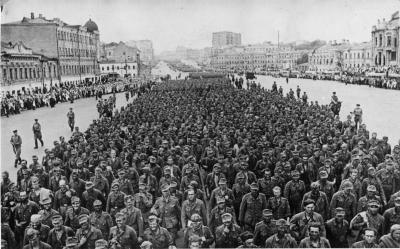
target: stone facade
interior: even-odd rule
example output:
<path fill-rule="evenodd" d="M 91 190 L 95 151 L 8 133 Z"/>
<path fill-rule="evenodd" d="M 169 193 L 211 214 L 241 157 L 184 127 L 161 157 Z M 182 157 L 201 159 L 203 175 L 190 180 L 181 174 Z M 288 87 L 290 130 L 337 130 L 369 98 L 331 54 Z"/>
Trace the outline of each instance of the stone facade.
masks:
<path fill-rule="evenodd" d="M 372 57 L 374 66 L 400 66 L 400 48 L 399 44 L 400 36 L 400 30 L 399 11 L 396 11 L 391 17 L 390 21 L 382 20 L 378 20 L 378 24 L 372 27 Z"/>
<path fill-rule="evenodd" d="M 118 73 L 120 77 L 129 76 L 133 77 L 137 77 L 138 75 L 138 67 L 136 62 L 125 62 L 105 61 L 101 61 L 100 64 L 100 68 L 101 74 L 106 75 L 116 73 Z"/>
<path fill-rule="evenodd" d="M 140 57 L 142 62 L 148 63 L 153 61 L 154 59 L 154 53 L 152 41 L 148 40 L 132 40 L 127 42 L 126 41 L 126 45 L 133 47 L 137 47 L 139 49 L 140 53 Z"/>
<path fill-rule="evenodd" d="M 338 43 L 335 41 L 331 41 L 327 44 L 323 46 L 316 49 L 309 54 L 309 69 L 313 71 L 341 71 L 344 67 L 343 55 L 345 51 L 350 49 L 350 42 L 347 40 L 342 40 L 342 42 Z"/>
<path fill-rule="evenodd" d="M 217 48 L 231 46 L 240 46 L 241 44 L 241 34 L 227 31 L 224 31 L 220 32 L 216 32 L 212 33 L 212 47 Z"/>
<path fill-rule="evenodd" d="M 363 42 L 365 43 L 351 44 L 343 53 L 343 65 L 344 69 L 353 68 L 367 68 L 371 66 L 372 66 L 372 50 L 371 43 L 369 42 Z"/>

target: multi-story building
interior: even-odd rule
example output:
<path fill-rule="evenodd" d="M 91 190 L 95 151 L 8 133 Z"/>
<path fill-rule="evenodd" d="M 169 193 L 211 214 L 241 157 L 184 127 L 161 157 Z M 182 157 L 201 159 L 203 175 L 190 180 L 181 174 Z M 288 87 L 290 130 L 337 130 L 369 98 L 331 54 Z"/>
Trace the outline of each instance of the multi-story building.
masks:
<path fill-rule="evenodd" d="M 24 45 L 22 41 L 14 43 L 1 43 L 1 86 L 10 86 L 11 88 L 16 85 L 25 83 L 32 86 L 37 86 L 46 83 L 51 83 L 58 79 L 57 60 L 55 59 L 48 58 L 40 54 L 36 53 Z"/>
<path fill-rule="evenodd" d="M 100 70 L 102 75 L 105 75 L 118 73 L 122 77 L 128 76 L 135 77 L 139 76 L 140 69 L 141 57 L 141 53 L 137 47 L 132 47 L 127 45 L 123 42 L 117 43 L 114 42 L 106 44 L 102 44 L 101 56 L 100 61 Z"/>
<path fill-rule="evenodd" d="M 212 46 L 213 48 L 217 48 L 231 46 L 240 46 L 241 44 L 241 34 L 227 31 L 222 31 L 220 32 L 216 32 L 212 33 Z"/>
<path fill-rule="evenodd" d="M 22 41 L 26 46 L 50 59 L 55 59 L 57 63 L 58 81 L 77 81 L 87 79 L 95 80 L 99 73 L 98 61 L 100 45 L 100 40 L 98 26 L 91 19 L 84 25 L 70 25 L 57 18 L 47 19 L 40 14 L 37 18 L 32 12 L 30 18 L 25 17 L 20 21 L 2 24 L 2 33 L 1 38 L 2 42 L 9 42 Z"/>
<path fill-rule="evenodd" d="M 400 31 L 399 10 L 392 15 L 390 20 L 387 22 L 384 18 L 381 22 L 379 19 L 377 25 L 372 27 L 372 50 L 373 66 L 383 66 L 400 65 L 400 48 L 399 44 L 400 36 Z"/>
<path fill-rule="evenodd" d="M 333 41 L 329 41 L 329 43 L 321 47 L 320 47 L 309 53 L 309 69 L 315 71 L 339 71 L 344 69 L 344 53 L 350 49 L 350 44 L 349 40 L 344 40 L 340 43 Z"/>
<path fill-rule="evenodd" d="M 371 42 L 362 42 L 364 43 L 360 43 L 350 44 L 349 46 L 343 53 L 343 67 L 344 69 L 355 68 L 367 68 L 371 66 L 372 64 L 372 51 Z"/>
<path fill-rule="evenodd" d="M 149 63 L 153 61 L 154 59 L 154 53 L 152 41 L 148 40 L 133 40 L 126 42 L 126 45 L 133 47 L 137 47 L 140 51 L 140 57 L 142 62 Z"/>

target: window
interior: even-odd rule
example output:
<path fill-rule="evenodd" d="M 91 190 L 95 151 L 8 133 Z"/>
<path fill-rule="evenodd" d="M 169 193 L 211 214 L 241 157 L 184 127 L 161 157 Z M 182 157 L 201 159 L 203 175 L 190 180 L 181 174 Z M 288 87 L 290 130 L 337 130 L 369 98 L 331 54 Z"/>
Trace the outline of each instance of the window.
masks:
<path fill-rule="evenodd" d="M 7 74 L 7 69 L 4 68 L 3 71 L 3 78 L 6 79 L 7 77 L 6 78 Z"/>
<path fill-rule="evenodd" d="M 119 66 L 117 66 L 117 70 L 119 70 Z"/>
<path fill-rule="evenodd" d="M 104 67 L 102 67 L 102 71 L 104 71 Z"/>
<path fill-rule="evenodd" d="M 375 37 L 375 46 L 378 46 L 378 39 L 379 38 Z"/>
<path fill-rule="evenodd" d="M 25 68 L 24 73 L 25 79 L 28 79 L 28 70 L 29 69 Z"/>
<path fill-rule="evenodd" d="M 387 46 L 391 46 L 391 36 L 387 36 Z"/>
<path fill-rule="evenodd" d="M 108 55 L 111 56 L 111 52 L 110 51 Z"/>
<path fill-rule="evenodd" d="M 394 47 L 397 47 L 397 38 L 394 38 Z"/>
<path fill-rule="evenodd" d="M 128 64 L 128 69 L 130 69 L 130 66 Z"/>
<path fill-rule="evenodd" d="M 107 66 L 107 72 L 109 70 L 109 66 Z"/>
<path fill-rule="evenodd" d="M 379 46 L 382 46 L 382 34 L 380 34 L 379 37 Z"/>

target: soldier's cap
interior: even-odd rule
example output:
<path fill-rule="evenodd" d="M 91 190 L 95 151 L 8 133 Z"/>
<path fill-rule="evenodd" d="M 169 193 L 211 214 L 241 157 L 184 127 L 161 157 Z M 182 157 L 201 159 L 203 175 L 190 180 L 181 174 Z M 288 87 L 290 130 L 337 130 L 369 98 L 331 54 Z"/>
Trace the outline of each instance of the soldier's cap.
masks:
<path fill-rule="evenodd" d="M 343 183 L 343 189 L 353 189 L 353 184 L 351 182 L 347 181 Z"/>
<path fill-rule="evenodd" d="M 190 180 L 190 185 L 194 186 L 198 186 L 198 182 L 194 180 L 192 180 L 191 182 Z"/>
<path fill-rule="evenodd" d="M 149 221 L 156 221 L 154 220 L 158 221 L 159 217 L 158 219 L 157 215 L 154 214 L 150 214 L 148 218 Z"/>
<path fill-rule="evenodd" d="M 118 180 L 114 180 L 111 185 L 112 188 L 118 186 L 119 188 L 120 184 Z"/>
<path fill-rule="evenodd" d="M 33 222 L 40 222 L 41 220 L 41 215 L 37 214 L 33 214 L 30 219 L 32 223 Z"/>
<path fill-rule="evenodd" d="M 219 163 L 217 163 L 213 165 L 213 169 L 220 169 L 221 167 Z"/>
<path fill-rule="evenodd" d="M 284 219 L 280 219 L 276 221 L 276 226 L 284 226 L 284 227 L 288 226 L 287 221 Z"/>
<path fill-rule="evenodd" d="M 35 117 L 34 121 L 38 121 L 37 117 L 36 119 Z"/>
<path fill-rule="evenodd" d="M 87 223 L 89 219 L 88 220 L 88 215 L 86 214 L 82 214 L 78 216 L 79 220 L 79 224 Z"/>
<path fill-rule="evenodd" d="M 391 226 L 390 231 L 391 235 L 394 231 L 400 230 L 400 224 L 395 224 Z"/>
<path fill-rule="evenodd" d="M 85 184 L 85 189 L 87 190 L 93 188 L 94 185 L 92 181 L 87 181 Z"/>
<path fill-rule="evenodd" d="M 325 163 L 332 163 L 332 160 L 330 158 L 326 158 L 328 159 L 325 159 Z"/>
<path fill-rule="evenodd" d="M 17 133 L 17 130 L 13 130 L 13 133 Z"/>
<path fill-rule="evenodd" d="M 319 188 L 320 186 L 319 182 L 315 181 L 317 182 L 312 182 L 310 187 L 313 188 Z"/>
<path fill-rule="evenodd" d="M 237 175 L 237 179 L 244 179 L 245 177 L 245 175 L 241 172 L 240 171 Z"/>
<path fill-rule="evenodd" d="M 220 178 L 218 182 L 218 184 L 226 184 L 227 182 L 228 181 L 224 178 Z"/>
<path fill-rule="evenodd" d="M 353 156 L 353 160 L 360 160 L 360 156 L 356 154 L 356 155 Z"/>
<path fill-rule="evenodd" d="M 98 153 L 97 149 L 93 149 L 92 152 L 93 153 Z"/>
<path fill-rule="evenodd" d="M 246 231 L 242 233 L 241 232 L 240 236 L 242 240 L 242 241 L 246 241 L 253 238 L 254 237 L 253 233 L 249 232 L 250 231 Z"/>
<path fill-rule="evenodd" d="M 306 199 L 304 202 L 304 207 L 306 207 L 311 204 L 315 205 L 315 201 L 312 199 Z"/>
<path fill-rule="evenodd" d="M 337 207 L 335 210 L 336 214 L 341 213 L 345 213 L 345 209 L 341 207 Z"/>
<path fill-rule="evenodd" d="M 372 192 L 376 192 L 377 191 L 376 186 L 371 184 L 372 185 L 368 185 L 367 190 L 367 191 Z"/>
<path fill-rule="evenodd" d="M 388 140 L 388 137 L 387 136 L 383 136 L 382 139 L 384 140 Z"/>
<path fill-rule="evenodd" d="M 145 189 L 146 188 L 146 184 L 144 183 L 139 183 L 139 189 Z"/>
<path fill-rule="evenodd" d="M 62 216 L 59 214 L 54 214 L 51 219 L 53 220 L 51 221 L 56 221 L 61 219 L 62 221 Z"/>
<path fill-rule="evenodd" d="M 46 197 L 44 198 L 38 202 L 42 205 L 51 204 L 52 202 L 51 198 L 50 197 Z"/>
<path fill-rule="evenodd" d="M 368 206 L 373 207 L 380 207 L 380 203 L 376 200 L 369 200 L 367 204 Z"/>
<path fill-rule="evenodd" d="M 39 183 L 39 178 L 35 176 L 32 176 L 31 179 L 31 183 L 34 184 Z"/>
<path fill-rule="evenodd" d="M 93 203 L 93 206 L 102 206 L 102 202 L 101 201 L 97 199 L 97 201 L 96 199 Z"/>
<path fill-rule="evenodd" d="M 143 171 L 149 172 L 151 169 L 149 165 L 147 165 L 143 167 L 142 170 Z"/>
<path fill-rule="evenodd" d="M 129 161 L 128 160 L 124 160 L 123 163 L 124 164 L 129 164 Z"/>
<path fill-rule="evenodd" d="M 103 239 L 98 239 L 100 240 L 96 240 L 95 243 L 95 249 L 106 249 L 108 247 L 108 243 L 107 241 Z"/>
<path fill-rule="evenodd" d="M 80 198 L 76 196 L 72 196 L 71 198 L 71 202 L 72 204 L 77 202 L 80 203 Z"/>
<path fill-rule="evenodd" d="M 368 167 L 368 171 L 375 171 L 375 168 L 373 166 L 369 166 L 371 167 Z"/>
<path fill-rule="evenodd" d="M 119 212 L 115 214 L 115 217 L 116 219 L 121 218 L 125 218 L 125 214 L 121 212 Z"/>
<path fill-rule="evenodd" d="M 170 189 L 170 185 L 168 184 L 164 184 L 161 186 L 161 190 L 162 192 L 167 191 Z"/>
<path fill-rule="evenodd" d="M 291 173 L 292 176 L 299 176 L 300 174 L 300 172 L 296 169 L 294 170 L 292 170 Z"/>
<path fill-rule="evenodd" d="M 360 104 L 356 104 L 356 106 L 360 106 Z"/>
<path fill-rule="evenodd" d="M 394 202 L 399 203 L 400 203 L 400 196 L 398 196 L 394 198 Z"/>
<path fill-rule="evenodd" d="M 171 181 L 169 185 L 169 188 L 176 188 L 178 185 L 176 181 Z"/>
<path fill-rule="evenodd" d="M 226 202 L 225 198 L 216 197 L 218 198 L 216 198 L 217 200 L 217 204 L 224 203 Z"/>
<path fill-rule="evenodd" d="M 328 178 L 328 174 L 326 170 L 324 169 L 322 170 L 320 170 L 319 174 L 320 178 Z"/>
<path fill-rule="evenodd" d="M 153 156 L 150 156 L 149 159 L 151 161 L 155 161 L 157 159 Z"/>
<path fill-rule="evenodd" d="M 125 169 L 119 169 L 118 171 L 118 175 L 122 175 L 125 174 Z"/>
<path fill-rule="evenodd" d="M 197 213 L 195 213 L 191 215 L 190 220 L 193 222 L 197 222 L 202 221 L 202 220 L 201 216 Z"/>
<path fill-rule="evenodd" d="M 27 192 L 26 191 L 22 191 L 19 193 L 19 197 L 22 198 L 26 198 L 27 196 Z"/>
<path fill-rule="evenodd" d="M 28 228 L 26 234 L 29 238 L 30 237 L 34 235 L 38 235 L 39 233 L 39 231 L 35 229 L 31 228 Z"/>
<path fill-rule="evenodd" d="M 125 202 L 129 200 L 133 200 L 135 198 L 131 195 L 124 195 L 124 200 Z"/>
<path fill-rule="evenodd" d="M 262 212 L 263 216 L 272 216 L 273 215 L 272 210 L 268 209 L 264 209 Z"/>
<path fill-rule="evenodd" d="M 259 187 L 257 183 L 255 182 L 253 182 L 253 184 L 252 182 L 250 186 L 251 190 L 259 190 Z"/>
<path fill-rule="evenodd" d="M 231 221 L 232 219 L 232 215 L 229 213 L 225 213 L 221 215 L 223 223 L 225 221 Z"/>
<path fill-rule="evenodd" d="M 38 159 L 38 156 L 37 155 L 33 155 L 32 158 L 33 159 Z"/>

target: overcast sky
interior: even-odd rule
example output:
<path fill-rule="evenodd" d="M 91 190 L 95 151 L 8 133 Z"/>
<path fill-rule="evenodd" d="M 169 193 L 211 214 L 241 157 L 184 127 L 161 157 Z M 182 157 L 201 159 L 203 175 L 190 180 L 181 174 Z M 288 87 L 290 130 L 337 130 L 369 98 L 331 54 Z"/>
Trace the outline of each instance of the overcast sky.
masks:
<path fill-rule="evenodd" d="M 150 39 L 157 54 L 165 50 L 173 50 L 179 45 L 194 48 L 200 48 L 211 46 L 212 32 L 227 30 L 242 33 L 242 43 L 246 44 L 267 41 L 277 42 L 277 32 L 280 31 L 280 41 L 313 40 L 317 39 L 328 40 L 335 40 L 348 39 L 352 42 L 370 41 L 371 27 L 377 23 L 377 19 L 389 19 L 394 12 L 400 9 L 400 0 L 8 0 L 1 18 L 2 23 L 21 20 L 23 16 L 29 17 L 32 11 L 37 16 L 40 12 L 48 19 L 58 17 L 68 24 L 83 24 L 90 18 L 98 24 L 100 32 L 100 39 L 105 42 Z"/>

